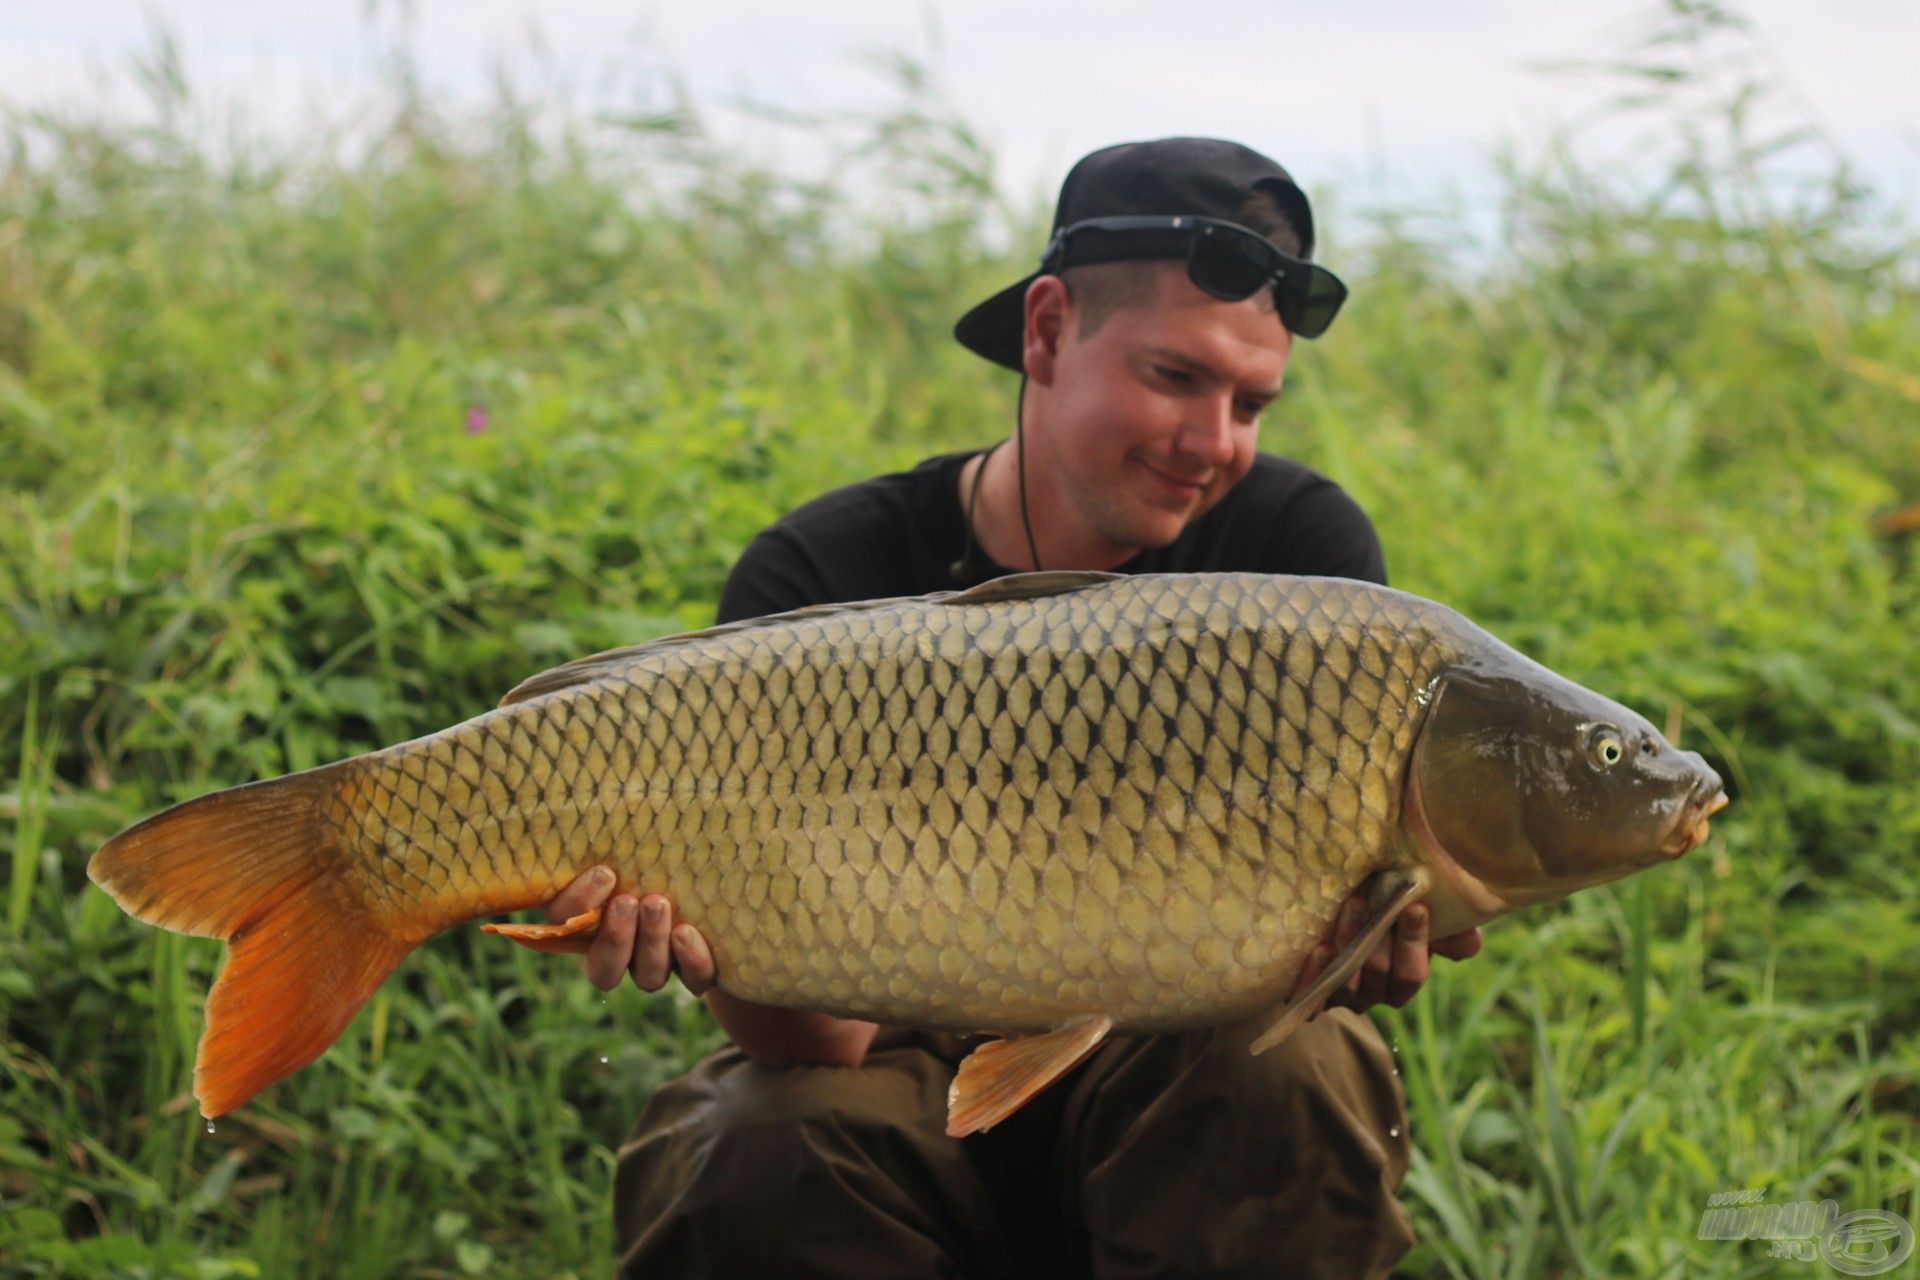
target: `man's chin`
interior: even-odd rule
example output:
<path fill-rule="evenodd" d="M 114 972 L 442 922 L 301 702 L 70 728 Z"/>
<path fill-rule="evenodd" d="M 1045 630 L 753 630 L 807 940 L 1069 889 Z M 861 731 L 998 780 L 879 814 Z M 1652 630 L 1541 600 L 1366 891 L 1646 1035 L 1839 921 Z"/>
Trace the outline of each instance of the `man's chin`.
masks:
<path fill-rule="evenodd" d="M 1175 541 L 1191 521 L 1192 517 L 1186 514 L 1157 511 L 1137 514 L 1122 526 L 1108 529 L 1106 533 L 1111 541 L 1139 552 L 1162 549 Z"/>
<path fill-rule="evenodd" d="M 1138 493 L 1114 493 L 1120 500 L 1085 509 L 1091 523 L 1110 544 L 1137 552 L 1159 550 L 1173 543 L 1202 514 L 1216 504 L 1221 495 L 1208 493 L 1203 501 L 1171 507 L 1142 498 Z"/>
<path fill-rule="evenodd" d="M 1153 549 L 1170 544 L 1224 496 L 1224 491 L 1206 490 L 1185 503 L 1146 502 L 1135 515 L 1138 534 L 1138 545 L 1143 549 Z"/>

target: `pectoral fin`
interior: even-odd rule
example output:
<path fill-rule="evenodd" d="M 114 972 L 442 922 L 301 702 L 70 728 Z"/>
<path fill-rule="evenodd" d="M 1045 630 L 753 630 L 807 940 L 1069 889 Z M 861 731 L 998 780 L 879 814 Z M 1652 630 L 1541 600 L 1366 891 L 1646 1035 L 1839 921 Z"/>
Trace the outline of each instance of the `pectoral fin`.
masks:
<path fill-rule="evenodd" d="M 1047 1033 L 986 1042 L 973 1051 L 961 1064 L 950 1087 L 948 1135 L 955 1138 L 986 1129 L 1003 1120 L 1090 1054 L 1113 1028 L 1112 1019 L 1105 1015 L 1085 1015 Z"/>
<path fill-rule="evenodd" d="M 576 915 L 559 924 L 482 924 L 482 931 L 500 935 L 531 949 L 547 953 L 586 954 L 601 925 L 601 911 L 597 908 Z"/>
<path fill-rule="evenodd" d="M 1251 1044 L 1251 1052 L 1257 1056 L 1287 1038 L 1361 966 L 1392 927 L 1402 912 L 1423 898 L 1431 885 L 1425 867 L 1416 867 L 1379 873 L 1369 895 L 1369 915 L 1363 928 L 1306 991 L 1281 1008 L 1272 1024 Z"/>

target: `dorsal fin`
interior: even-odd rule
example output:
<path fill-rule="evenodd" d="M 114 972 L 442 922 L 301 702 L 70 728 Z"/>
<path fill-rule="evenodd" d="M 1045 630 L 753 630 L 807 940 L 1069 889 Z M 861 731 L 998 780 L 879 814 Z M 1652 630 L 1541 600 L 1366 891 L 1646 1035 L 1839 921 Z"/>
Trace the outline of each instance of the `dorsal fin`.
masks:
<path fill-rule="evenodd" d="M 847 613 L 868 611 L 905 603 L 930 602 L 952 595 L 948 591 L 920 597 L 900 597 L 805 606 L 791 611 L 731 622 L 693 631 L 674 634 L 576 659 L 525 679 L 501 699 L 500 707 L 515 704 L 541 695 L 594 680 L 612 668 L 644 656 L 721 636 L 806 619 Z"/>
<path fill-rule="evenodd" d="M 1067 594 L 1127 576 L 1103 571 L 1057 570 L 1043 570 L 1007 575 L 987 581 L 950 596 L 946 602 L 953 604 L 982 604 Z"/>
<path fill-rule="evenodd" d="M 503 707 L 595 680 L 608 671 L 640 657 L 729 634 L 808 619 L 876 610 L 902 605 L 943 603 L 974 605 L 1036 598 L 1079 590 L 1123 576 L 1106 572 L 1076 571 L 1047 571 L 1003 576 L 960 592 L 942 591 L 925 595 L 809 605 L 795 610 L 675 634 L 577 659 L 527 678 L 503 697 L 499 705 Z"/>

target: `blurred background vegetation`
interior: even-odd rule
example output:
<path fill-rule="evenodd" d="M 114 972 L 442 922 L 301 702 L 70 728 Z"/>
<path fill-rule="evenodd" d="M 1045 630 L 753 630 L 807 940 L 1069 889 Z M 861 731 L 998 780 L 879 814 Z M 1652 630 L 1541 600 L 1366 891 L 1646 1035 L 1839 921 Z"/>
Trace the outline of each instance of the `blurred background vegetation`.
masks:
<path fill-rule="evenodd" d="M 896 60 L 897 108 L 849 122 L 834 180 L 808 181 L 740 161 L 683 96 L 636 115 L 559 115 L 509 94 L 474 116 L 437 110 L 395 65 L 392 106 L 363 137 L 246 138 L 217 157 L 180 122 L 191 93 L 163 36 L 139 71 L 156 108 L 142 125 L 15 107 L 0 134 L 0 1170 L 0 1271 L 10 1276 L 589 1275 L 608 1268 L 612 1149 L 651 1091 L 717 1039 L 697 1001 L 592 991 L 573 964 L 453 933 L 417 952 L 327 1056 L 209 1130 L 187 1095 L 201 1005 L 221 948 L 134 925 L 84 879 L 85 858 L 120 825 L 185 796 L 354 754 L 466 719 L 529 673 L 580 654 L 706 623 L 730 560 L 759 527 L 821 490 L 1006 431 L 1013 383 L 947 338 L 963 307 L 1024 271 L 1051 209 L 1012 205 L 994 189 L 989 151 L 913 62 Z M 1694 1239 L 1708 1194 L 1746 1187 L 1920 1218 L 1920 668 L 1912 504 L 1920 503 L 1920 292 L 1913 228 L 1814 140 L 1752 133 L 1753 79 L 1690 77 L 1633 52 L 1600 68 L 1675 144 L 1660 182 L 1626 183 L 1562 156 L 1505 170 L 1497 253 L 1474 252 L 1416 211 L 1327 208 L 1324 254 L 1355 286 L 1350 311 L 1326 341 L 1302 348 L 1262 440 L 1339 478 L 1376 517 L 1396 585 L 1449 602 L 1548 664 L 1647 711 L 1722 768 L 1736 797 L 1709 846 L 1675 866 L 1493 928 L 1482 959 L 1441 970 L 1407 1014 L 1379 1015 L 1402 1060 L 1418 1154 L 1405 1193 L 1423 1239 L 1407 1271 L 1460 1277 L 1773 1275 L 1764 1246 Z M 1710 43 L 1725 32 L 1676 5 L 1672 40 Z"/>

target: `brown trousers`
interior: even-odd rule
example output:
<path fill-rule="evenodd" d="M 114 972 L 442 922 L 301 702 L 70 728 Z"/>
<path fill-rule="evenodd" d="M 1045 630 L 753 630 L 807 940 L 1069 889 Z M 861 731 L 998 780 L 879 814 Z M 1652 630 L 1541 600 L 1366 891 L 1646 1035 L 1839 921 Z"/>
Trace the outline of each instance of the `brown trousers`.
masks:
<path fill-rule="evenodd" d="M 1253 1026 L 1113 1040 L 1017 1114 L 987 1133 L 956 1140 L 944 1136 L 947 1087 L 967 1044 L 956 1038 L 883 1028 L 861 1068 L 763 1066 L 728 1047 L 658 1091 L 621 1148 L 614 1191 L 623 1277 L 1123 1277 L 1226 1276 L 1359 1278 L 1384 1275 L 1412 1244 L 1409 1219 L 1395 1198 L 1409 1152 L 1404 1098 L 1387 1048 L 1367 1018 L 1336 1009 L 1258 1059 L 1247 1053 Z"/>

